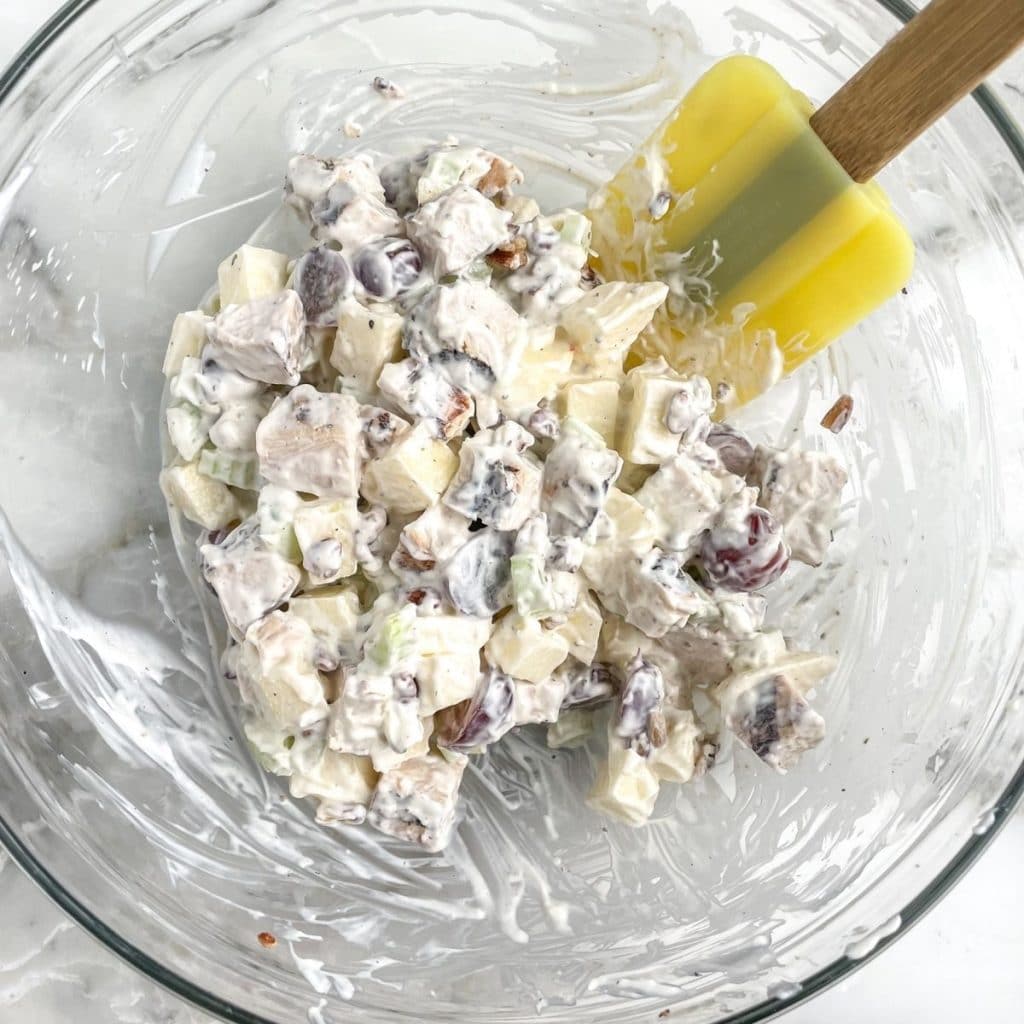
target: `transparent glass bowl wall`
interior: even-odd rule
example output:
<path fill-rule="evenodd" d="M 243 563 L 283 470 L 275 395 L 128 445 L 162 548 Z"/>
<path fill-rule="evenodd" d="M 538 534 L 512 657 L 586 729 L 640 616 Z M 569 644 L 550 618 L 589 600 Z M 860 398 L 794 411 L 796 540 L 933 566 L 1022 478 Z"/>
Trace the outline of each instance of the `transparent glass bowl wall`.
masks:
<path fill-rule="evenodd" d="M 659 120 L 710 61 L 737 48 L 761 54 L 820 101 L 898 26 L 893 12 L 867 0 L 813 4 L 767 0 L 731 6 L 684 2 L 651 15 L 632 5 L 264 2 L 99 3 L 80 4 L 0 100 L 0 351 L 2 355 L 0 493 L 7 558 L 0 587 L 0 819 L 10 849 L 62 903 L 119 952 L 170 986 L 235 1021 L 480 1019 L 645 1020 L 671 1005 L 675 1021 L 763 1015 L 829 981 L 905 927 L 970 860 L 1019 788 L 1024 734 L 1021 712 L 1022 550 L 1011 519 L 1024 491 L 1019 397 L 1024 383 L 1011 340 L 1023 313 L 1020 250 L 1024 184 L 1014 129 L 965 104 L 886 175 L 886 184 L 919 244 L 919 270 L 907 293 L 746 417 L 758 437 L 782 443 L 802 431 L 810 444 L 838 451 L 852 467 L 850 497 L 831 562 L 817 573 L 796 572 L 776 598 L 773 618 L 803 644 L 840 653 L 843 666 L 817 697 L 832 729 L 827 743 L 785 780 L 766 774 L 741 750 L 706 783 L 665 795 L 649 830 L 627 831 L 579 810 L 592 766 L 586 753 L 548 754 L 540 736 L 516 738 L 474 772 L 466 787 L 467 819 L 449 858 L 422 857 L 360 831 L 327 832 L 252 764 L 234 727 L 230 695 L 210 673 L 196 600 L 177 561 L 158 488 L 160 365 L 169 322 L 207 289 L 217 263 L 276 208 L 286 155 L 295 150 L 407 149 L 452 131 L 518 158 L 546 206 L 580 201 Z M 842 391 L 856 396 L 855 423 L 836 440 L 815 423 Z M 399 80 L 410 99 L 390 105 L 367 87 L 378 72 Z M 342 133 L 346 119 L 363 125 L 360 140 Z M 279 939 L 271 951 L 255 940 L 265 930 Z"/>

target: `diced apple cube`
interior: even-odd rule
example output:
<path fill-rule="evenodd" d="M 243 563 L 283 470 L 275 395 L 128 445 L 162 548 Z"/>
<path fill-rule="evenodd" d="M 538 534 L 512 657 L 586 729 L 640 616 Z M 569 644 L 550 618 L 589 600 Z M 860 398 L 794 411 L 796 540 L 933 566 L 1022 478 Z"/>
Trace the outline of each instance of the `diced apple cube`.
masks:
<path fill-rule="evenodd" d="M 567 682 L 565 678 L 549 676 L 539 682 L 533 683 L 518 679 L 514 681 L 514 705 L 515 725 L 554 723 L 558 719 L 561 706 L 566 694 Z"/>
<path fill-rule="evenodd" d="M 661 780 L 685 783 L 691 780 L 704 759 L 705 738 L 691 711 L 666 706 L 663 710 L 666 726 L 666 743 L 652 750 L 649 760 L 652 771 Z"/>
<path fill-rule="evenodd" d="M 561 406 L 563 415 L 581 422 L 600 435 L 609 447 L 616 448 L 616 441 L 620 384 L 614 379 L 597 379 L 570 383 L 561 392 Z"/>
<path fill-rule="evenodd" d="M 656 311 L 668 294 L 668 286 L 657 282 L 636 283 L 612 282 L 597 286 L 564 310 L 561 319 L 561 326 L 577 350 L 579 366 L 598 376 L 619 376 L 626 353 L 640 334 L 650 323 Z"/>
<path fill-rule="evenodd" d="M 363 479 L 363 494 L 368 500 L 382 505 L 400 514 L 409 514 L 422 511 L 434 504 L 449 485 L 459 466 L 459 459 L 446 444 L 433 436 L 429 422 L 421 422 L 401 436 L 384 455 L 368 463 Z"/>
<path fill-rule="evenodd" d="M 431 715 L 472 698 L 476 690 L 480 672 L 480 651 L 464 651 L 460 653 L 449 653 L 420 655 L 416 667 L 416 680 L 419 686 L 420 713 L 424 715 Z"/>
<path fill-rule="evenodd" d="M 312 797 L 320 801 L 316 820 L 322 824 L 359 824 L 365 821 L 367 811 L 378 777 L 369 758 L 335 751 L 325 745 L 316 761 L 297 765 L 290 781 L 291 796 L 299 799 Z"/>
<path fill-rule="evenodd" d="M 569 655 L 569 642 L 556 631 L 545 629 L 538 620 L 524 618 L 516 613 L 509 613 L 498 624 L 485 649 L 489 662 L 514 678 L 537 684 L 549 677 Z"/>
<path fill-rule="evenodd" d="M 164 375 L 169 378 L 180 372 L 185 357 L 197 358 L 207 341 L 207 326 L 214 319 L 199 311 L 181 313 L 175 319 L 164 360 L 163 369 Z"/>
<path fill-rule="evenodd" d="M 360 607 L 359 599 L 355 590 L 348 587 L 331 587 L 294 597 L 289 601 L 289 612 L 309 624 L 316 643 L 316 659 L 318 666 L 326 670 L 332 670 L 343 661 L 351 661 L 355 659 Z"/>
<path fill-rule="evenodd" d="M 417 619 L 416 627 L 417 649 L 420 656 L 479 653 L 492 633 L 492 625 L 489 619 L 458 615 L 441 615 L 437 616 L 423 616 Z"/>
<path fill-rule="evenodd" d="M 585 665 L 589 665 L 595 660 L 603 619 L 603 614 L 597 601 L 589 591 L 581 593 L 577 604 L 564 623 L 555 629 L 569 644 L 569 654 Z"/>
<path fill-rule="evenodd" d="M 660 786 L 659 781 L 647 760 L 626 744 L 611 725 L 609 729 L 609 752 L 607 760 L 602 767 L 587 798 L 589 806 L 634 827 L 645 824 L 653 812 Z"/>
<path fill-rule="evenodd" d="M 200 473 L 197 461 L 186 464 L 165 469 L 160 475 L 160 485 L 167 501 L 189 520 L 208 530 L 222 529 L 241 517 L 241 507 L 237 499 L 226 485 Z"/>
<path fill-rule="evenodd" d="M 348 298 L 338 306 L 338 329 L 330 362 L 339 373 L 356 381 L 361 392 L 368 393 L 374 390 L 383 367 L 402 358 L 401 338 L 404 318 L 398 313 L 367 308 L 354 298 Z"/>
<path fill-rule="evenodd" d="M 518 418 L 545 400 L 554 400 L 559 386 L 569 373 L 573 362 L 573 352 L 565 341 L 556 341 L 542 347 L 529 347 L 523 352 L 515 375 L 506 385 L 503 381 L 498 399 L 501 409 L 511 418 Z"/>
<path fill-rule="evenodd" d="M 674 455 L 679 449 L 682 434 L 671 432 L 666 421 L 673 399 L 680 393 L 682 382 L 677 376 L 653 376 L 639 372 L 643 367 L 627 375 L 627 383 L 630 393 L 619 449 L 624 459 L 639 465 L 659 465 Z"/>
<path fill-rule="evenodd" d="M 287 282 L 289 257 L 283 253 L 244 244 L 218 267 L 218 281 L 222 308 L 235 304 L 247 303 L 252 300 L 274 296 L 284 290 Z"/>
<path fill-rule="evenodd" d="M 355 533 L 359 518 L 356 499 L 343 499 L 328 499 L 305 503 L 297 508 L 294 515 L 294 530 L 303 558 L 303 565 L 313 586 L 325 585 L 356 573 Z"/>
<path fill-rule="evenodd" d="M 569 709 L 561 711 L 556 721 L 550 724 L 547 731 L 547 744 L 552 749 L 571 749 L 581 746 L 594 731 L 594 712 L 590 709 Z"/>

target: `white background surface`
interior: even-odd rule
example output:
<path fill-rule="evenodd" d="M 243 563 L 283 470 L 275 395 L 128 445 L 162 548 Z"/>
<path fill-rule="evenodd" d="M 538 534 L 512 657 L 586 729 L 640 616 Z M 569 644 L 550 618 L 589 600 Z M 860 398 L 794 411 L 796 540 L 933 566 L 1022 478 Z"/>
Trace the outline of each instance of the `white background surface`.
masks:
<path fill-rule="evenodd" d="M 932 1024 L 1018 1024 L 1024 1020 L 1024 813 L 1019 812 L 971 873 L 914 931 L 848 981 L 785 1017 L 786 1024 L 883 1024 L 910 1021 Z M 39 894 L 31 894 L 11 866 L 0 861 L 0 1024 L 110 1024 L 121 1020 L 149 1024 L 205 1024 L 208 1019 L 159 993 L 109 954 L 97 948 Z M 0 0 L 0 64 L 5 65 L 30 35 L 59 5 L 58 0 Z M 1017 60 L 1014 72 L 1020 84 L 1024 84 L 1024 62 Z M 19 956 L 21 933 L 29 949 Z"/>

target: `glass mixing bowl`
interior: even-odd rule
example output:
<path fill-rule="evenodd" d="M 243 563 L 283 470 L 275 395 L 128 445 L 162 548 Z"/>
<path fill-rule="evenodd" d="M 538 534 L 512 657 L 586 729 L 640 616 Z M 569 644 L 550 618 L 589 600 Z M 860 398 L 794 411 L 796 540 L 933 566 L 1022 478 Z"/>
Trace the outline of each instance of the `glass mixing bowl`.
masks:
<path fill-rule="evenodd" d="M 197 601 L 179 562 L 158 488 L 160 365 L 171 318 L 206 291 L 218 262 L 276 208 L 286 156 L 294 150 L 407 150 L 451 131 L 516 158 L 547 206 L 579 202 L 665 114 L 711 60 L 735 50 L 759 53 L 821 101 L 911 13 L 902 3 L 867 0 L 637 3 L 355 0 L 76 0 L 46 29 L 0 82 L 0 395 L 5 439 L 0 454 L 0 740 L 0 835 L 14 857 L 62 907 L 128 962 L 213 1013 L 238 1022 L 507 1021 L 652 1021 L 670 1008 L 672 1021 L 758 1021 L 835 980 L 904 932 L 959 876 L 1002 822 L 1023 784 L 1024 549 L 1014 524 L 1024 495 L 1023 375 L 1015 338 L 1023 319 L 1024 144 L 990 93 L 962 105 L 885 174 L 885 184 L 918 242 L 919 267 L 907 292 L 744 416 L 759 438 L 781 443 L 799 433 L 849 462 L 852 486 L 832 557 L 820 572 L 795 572 L 773 601 L 772 618 L 799 641 L 840 654 L 841 667 L 817 697 L 831 730 L 825 745 L 780 779 L 737 750 L 700 783 L 665 794 L 649 829 L 630 831 L 579 809 L 591 764 L 586 751 L 551 753 L 528 732 L 475 764 L 465 789 L 465 818 L 449 855 L 420 855 L 361 830 L 327 831 L 254 764 L 236 730 L 231 696 L 212 671 Z M 855 422 L 835 439 L 816 422 L 840 392 L 855 395 Z M 409 98 L 388 103 L 368 88 L 375 73 L 397 79 Z"/>

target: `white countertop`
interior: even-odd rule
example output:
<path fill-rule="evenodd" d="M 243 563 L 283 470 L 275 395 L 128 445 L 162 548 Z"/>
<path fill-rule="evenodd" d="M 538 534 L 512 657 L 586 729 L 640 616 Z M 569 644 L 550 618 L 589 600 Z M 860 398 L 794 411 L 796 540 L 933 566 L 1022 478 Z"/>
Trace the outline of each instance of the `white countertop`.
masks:
<path fill-rule="evenodd" d="M 984 1024 L 1013 1024 L 1024 1019 L 1024 885 L 1020 884 L 1024 855 L 1024 812 L 1017 814 L 968 877 L 913 932 L 843 984 L 786 1016 L 786 1024 L 881 1024 L 917 1020 L 935 1024 L 974 1021 Z M 210 1018 L 184 1005 L 133 972 L 63 916 L 0 853 L 0 1024 L 176 1024 L 209 1024 Z M 59 0 L 35 0 L 16 7 L 13 0 L 0 0 L 0 65 L 6 64 L 27 38 L 59 5 Z"/>

